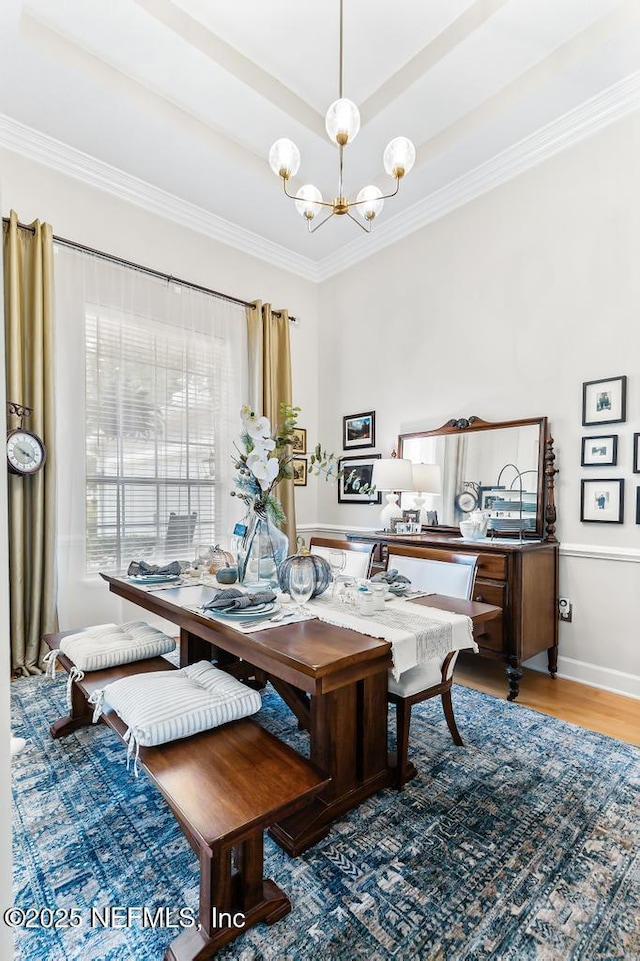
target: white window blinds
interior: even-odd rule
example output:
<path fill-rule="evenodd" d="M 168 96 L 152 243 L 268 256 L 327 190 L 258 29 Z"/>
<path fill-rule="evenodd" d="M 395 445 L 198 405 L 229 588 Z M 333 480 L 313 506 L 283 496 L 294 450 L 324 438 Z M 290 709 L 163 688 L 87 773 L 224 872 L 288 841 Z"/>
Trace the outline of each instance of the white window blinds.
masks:
<path fill-rule="evenodd" d="M 61 595 L 70 594 L 85 573 L 126 570 L 132 560 L 160 561 L 194 559 L 196 544 L 228 543 L 239 508 L 229 494 L 233 485 L 233 446 L 240 432 L 239 409 L 246 400 L 247 369 L 245 309 L 192 289 L 178 287 L 138 271 L 61 247 L 55 249 L 58 369 L 67 371 L 58 391 L 59 570 Z"/>

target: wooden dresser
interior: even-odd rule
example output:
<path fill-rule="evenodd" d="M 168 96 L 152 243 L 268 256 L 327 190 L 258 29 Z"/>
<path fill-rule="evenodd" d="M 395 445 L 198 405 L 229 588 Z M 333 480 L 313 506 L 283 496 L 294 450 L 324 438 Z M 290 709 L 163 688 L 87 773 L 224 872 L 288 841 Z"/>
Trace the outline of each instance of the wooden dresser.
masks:
<path fill-rule="evenodd" d="M 554 677 L 557 669 L 558 637 L 557 605 L 558 587 L 558 544 L 546 542 L 519 542 L 505 539 L 485 540 L 479 543 L 464 541 L 457 535 L 445 533 L 426 533 L 411 535 L 394 535 L 384 532 L 373 532 L 369 534 L 347 534 L 347 540 L 378 544 L 373 564 L 386 567 L 388 545 L 395 543 L 478 554 L 477 576 L 473 599 L 499 606 L 503 609 L 502 616 L 487 623 L 487 632 L 479 639 L 481 655 L 504 660 L 509 687 L 508 700 L 514 700 L 518 695 L 523 661 L 547 650 L 549 673 Z"/>

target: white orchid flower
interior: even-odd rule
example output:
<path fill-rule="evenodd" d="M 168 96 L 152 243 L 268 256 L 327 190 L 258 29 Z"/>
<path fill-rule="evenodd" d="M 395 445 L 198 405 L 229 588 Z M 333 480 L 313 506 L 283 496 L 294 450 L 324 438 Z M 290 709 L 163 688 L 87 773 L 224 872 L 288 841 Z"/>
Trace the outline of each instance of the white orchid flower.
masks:
<path fill-rule="evenodd" d="M 274 457 L 268 458 L 264 457 L 259 454 L 252 452 L 247 458 L 247 467 L 253 474 L 263 491 L 268 490 L 276 479 L 280 469 L 280 464 L 278 458 Z"/>
<path fill-rule="evenodd" d="M 252 437 L 253 449 L 259 452 L 269 452 L 275 449 L 276 444 L 274 440 L 270 438 L 258 438 Z"/>
<path fill-rule="evenodd" d="M 241 409 L 241 417 L 244 430 L 253 440 L 260 439 L 266 440 L 270 439 L 271 431 L 271 426 L 268 418 L 264 416 L 259 417 L 246 406 Z"/>

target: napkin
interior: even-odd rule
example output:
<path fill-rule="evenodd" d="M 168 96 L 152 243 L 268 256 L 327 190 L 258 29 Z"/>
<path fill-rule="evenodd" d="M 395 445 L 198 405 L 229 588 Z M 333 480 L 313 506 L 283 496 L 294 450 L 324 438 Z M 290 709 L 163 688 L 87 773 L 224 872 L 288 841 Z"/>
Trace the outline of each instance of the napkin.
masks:
<path fill-rule="evenodd" d="M 151 575 L 180 575 L 181 571 L 179 561 L 174 561 L 162 566 L 147 563 L 141 560 L 131 562 L 127 571 L 128 576 L 137 577 Z"/>
<path fill-rule="evenodd" d="M 382 582 L 394 587 L 400 587 L 403 585 L 410 585 L 411 581 L 405 576 L 401 574 L 395 569 L 391 569 L 384 572 L 379 572 L 369 579 L 373 582 Z"/>
<path fill-rule="evenodd" d="M 224 611 L 247 610 L 253 607 L 269 603 L 275 600 L 276 596 L 274 592 L 267 590 L 256 593 L 244 593 L 234 588 L 217 591 L 213 599 L 203 606 L 203 610 Z"/>

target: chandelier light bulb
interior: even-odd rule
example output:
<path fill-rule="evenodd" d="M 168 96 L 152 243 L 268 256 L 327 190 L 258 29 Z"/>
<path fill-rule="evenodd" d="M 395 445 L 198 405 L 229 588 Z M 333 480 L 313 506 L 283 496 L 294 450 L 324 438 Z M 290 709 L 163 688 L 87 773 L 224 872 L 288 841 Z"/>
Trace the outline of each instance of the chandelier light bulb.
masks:
<path fill-rule="evenodd" d="M 360 126 L 360 115 L 357 107 L 352 101 L 343 98 L 333 102 L 327 111 L 325 121 L 326 130 L 329 137 L 336 144 L 343 146 L 353 141 L 359 132 Z"/>
<path fill-rule="evenodd" d="M 298 189 L 296 195 L 295 206 L 298 212 L 308 220 L 312 220 L 321 209 L 322 194 L 318 188 L 311 184 L 306 184 Z"/>
<path fill-rule="evenodd" d="M 397 137 L 390 142 L 385 149 L 383 156 L 383 161 L 386 172 L 394 178 L 399 179 L 410 172 L 415 162 L 416 152 L 413 144 L 407 137 Z"/>
<path fill-rule="evenodd" d="M 271 148 L 269 154 L 269 159 L 270 167 L 276 175 L 286 180 L 296 175 L 300 166 L 300 152 L 294 142 L 287 138 L 281 138 L 274 143 Z"/>
<path fill-rule="evenodd" d="M 359 191 L 356 199 L 357 209 L 361 216 L 367 221 L 372 221 L 375 217 L 381 213 L 384 203 L 381 190 L 375 185 L 367 185 Z"/>

